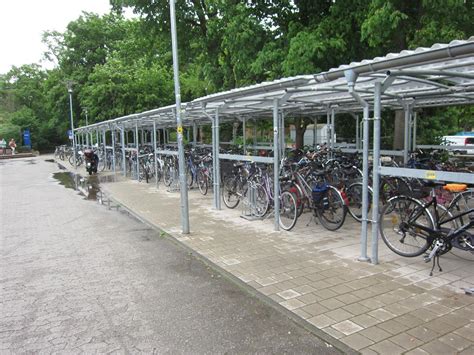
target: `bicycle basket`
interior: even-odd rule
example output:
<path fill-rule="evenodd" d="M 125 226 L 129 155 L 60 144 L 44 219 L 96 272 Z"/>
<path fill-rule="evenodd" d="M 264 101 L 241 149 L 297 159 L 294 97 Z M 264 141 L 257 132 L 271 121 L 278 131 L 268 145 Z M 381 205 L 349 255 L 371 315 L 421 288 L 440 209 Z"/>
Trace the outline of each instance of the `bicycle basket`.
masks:
<path fill-rule="evenodd" d="M 324 197 L 329 188 L 329 185 L 325 183 L 321 183 L 323 184 L 317 184 L 313 186 L 312 191 L 312 197 L 315 204 L 319 204 Z"/>

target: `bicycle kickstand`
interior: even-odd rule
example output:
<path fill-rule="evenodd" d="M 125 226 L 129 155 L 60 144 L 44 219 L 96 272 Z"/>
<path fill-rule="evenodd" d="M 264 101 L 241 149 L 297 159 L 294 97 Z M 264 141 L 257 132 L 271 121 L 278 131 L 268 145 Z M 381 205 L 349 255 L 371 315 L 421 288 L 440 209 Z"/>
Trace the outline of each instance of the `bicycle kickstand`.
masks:
<path fill-rule="evenodd" d="M 438 266 L 439 270 L 439 272 L 442 272 L 442 267 L 441 269 L 440 263 L 439 261 L 440 257 L 439 255 L 435 255 L 433 258 L 433 262 L 432 267 L 430 272 L 430 276 L 433 276 L 433 271 L 436 265 Z"/>

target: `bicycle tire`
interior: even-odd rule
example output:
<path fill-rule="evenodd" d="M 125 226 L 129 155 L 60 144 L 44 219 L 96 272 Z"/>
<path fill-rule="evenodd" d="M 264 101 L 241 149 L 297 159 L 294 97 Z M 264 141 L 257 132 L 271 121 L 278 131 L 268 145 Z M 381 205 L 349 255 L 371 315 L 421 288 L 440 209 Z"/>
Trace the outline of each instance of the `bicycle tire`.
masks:
<path fill-rule="evenodd" d="M 337 230 L 343 226 L 347 212 L 347 207 L 344 200 L 339 192 L 334 186 L 330 186 L 319 204 L 315 206 L 316 210 L 316 214 L 319 221 L 322 226 L 328 230 L 333 231 Z"/>
<path fill-rule="evenodd" d="M 240 202 L 240 198 L 238 194 L 239 186 L 238 188 L 239 183 L 237 179 L 237 177 L 233 177 L 229 176 L 224 180 L 223 187 L 223 191 L 222 195 L 224 203 L 229 209 L 233 209 L 238 206 L 239 202 Z"/>
<path fill-rule="evenodd" d="M 173 181 L 172 170 L 170 166 L 166 165 L 165 165 L 163 173 L 163 179 L 165 186 L 169 187 L 171 185 Z"/>
<path fill-rule="evenodd" d="M 279 197 L 280 203 L 279 225 L 283 230 L 290 231 L 295 226 L 298 218 L 298 210 L 296 200 L 293 193 L 287 191 L 283 191 Z"/>
<path fill-rule="evenodd" d="M 361 222 L 362 220 L 362 204 L 363 198 L 362 200 L 363 185 L 361 182 L 357 182 L 350 185 L 346 190 L 346 194 L 348 203 L 347 208 L 348 212 L 356 221 Z M 370 187 L 368 189 L 368 216 L 371 208 L 372 198 L 372 191 Z"/>
<path fill-rule="evenodd" d="M 429 234 L 418 227 L 414 223 L 433 229 L 434 224 L 433 219 L 430 213 L 420 201 L 407 196 L 401 195 L 393 197 L 387 201 L 380 214 L 379 219 L 379 232 L 384 242 L 390 250 L 401 256 L 408 257 L 415 257 L 421 255 L 430 247 Z"/>
<path fill-rule="evenodd" d="M 197 176 L 197 180 L 199 191 L 200 191 L 202 195 L 206 195 L 208 191 L 208 180 L 206 175 L 203 170 L 199 170 Z"/>
<path fill-rule="evenodd" d="M 267 192 L 263 186 L 263 185 L 259 184 L 255 184 L 256 200 L 256 204 L 255 208 L 253 212 L 256 217 L 263 217 L 268 211 L 270 203 L 270 200 Z"/>

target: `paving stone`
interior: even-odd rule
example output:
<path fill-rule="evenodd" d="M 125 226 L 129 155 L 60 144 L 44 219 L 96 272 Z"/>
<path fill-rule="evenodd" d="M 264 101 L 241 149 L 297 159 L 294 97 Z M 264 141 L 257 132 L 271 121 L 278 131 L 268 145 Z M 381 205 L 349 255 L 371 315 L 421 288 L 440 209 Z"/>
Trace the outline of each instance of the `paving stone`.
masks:
<path fill-rule="evenodd" d="M 380 320 L 365 314 L 362 314 L 350 319 L 352 321 L 358 324 L 364 328 L 367 328 L 377 324 L 380 323 Z"/>
<path fill-rule="evenodd" d="M 417 347 L 421 346 L 423 343 L 422 341 L 406 333 L 401 333 L 388 339 L 390 341 L 405 349 L 406 350 L 410 350 Z"/>
<path fill-rule="evenodd" d="M 302 307 L 306 304 L 296 299 L 291 299 L 280 303 L 282 306 L 290 310 L 294 310 Z"/>
<path fill-rule="evenodd" d="M 424 350 L 431 354 L 440 354 L 444 355 L 457 354 L 457 350 L 446 344 L 438 340 L 434 340 L 429 343 L 422 346 L 420 348 Z"/>
<path fill-rule="evenodd" d="M 467 339 L 474 339 L 474 325 L 471 323 L 454 331 L 454 333 L 463 337 Z"/>
<path fill-rule="evenodd" d="M 353 334 L 351 335 L 350 335 L 340 339 L 342 342 L 354 349 L 357 350 L 367 347 L 375 343 L 371 340 L 359 334 Z"/>
<path fill-rule="evenodd" d="M 359 303 L 355 303 L 343 307 L 343 309 L 355 315 L 365 314 L 369 312 L 371 310 Z"/>
<path fill-rule="evenodd" d="M 407 355 L 429 355 L 429 353 L 424 350 L 423 350 L 420 348 L 416 348 L 414 349 L 409 351 L 404 354 Z"/>
<path fill-rule="evenodd" d="M 351 294 L 342 294 L 344 295 L 337 296 L 336 299 L 342 302 L 347 305 L 350 304 L 354 303 L 359 301 L 360 299 Z"/>
<path fill-rule="evenodd" d="M 348 320 L 346 320 L 339 323 L 333 324 L 332 327 L 342 333 L 346 335 L 349 335 L 357 332 L 363 329 L 363 328 L 355 323 Z"/>
<path fill-rule="evenodd" d="M 378 326 L 374 326 L 370 327 L 360 331 L 360 334 L 374 341 L 375 342 L 379 342 L 392 336 L 391 334 L 382 329 L 377 327 Z"/>
<path fill-rule="evenodd" d="M 379 353 L 380 354 L 388 354 L 392 355 L 401 354 L 405 352 L 405 349 L 404 349 L 398 345 L 388 340 L 384 340 L 369 347 L 371 349 Z"/>
<path fill-rule="evenodd" d="M 291 289 L 286 290 L 281 292 L 278 292 L 277 295 L 286 300 L 287 300 L 301 296 L 301 294 Z"/>
<path fill-rule="evenodd" d="M 382 308 L 378 308 L 380 309 L 377 309 L 368 313 L 369 315 L 382 321 L 385 321 L 393 318 L 396 316 Z"/>
<path fill-rule="evenodd" d="M 324 300 L 320 302 L 320 304 L 327 308 L 331 310 L 344 306 L 344 303 L 341 302 L 334 298 L 329 299 L 325 300 Z"/>
<path fill-rule="evenodd" d="M 470 346 L 470 347 L 465 349 L 458 354 L 460 355 L 470 355 L 474 354 L 474 346 Z"/>
<path fill-rule="evenodd" d="M 419 339 L 424 342 L 428 342 L 439 337 L 441 335 L 440 334 L 426 327 L 422 326 L 417 327 L 407 331 L 408 334 L 414 336 L 414 337 Z"/>
<path fill-rule="evenodd" d="M 472 345 L 472 338 L 470 342 L 468 339 L 467 339 L 454 333 L 449 333 L 439 338 L 438 340 L 447 345 L 457 350 L 457 351 L 461 351 L 467 348 Z"/>
<path fill-rule="evenodd" d="M 315 326 L 319 328 L 324 328 L 336 323 L 337 322 L 333 319 L 323 314 L 321 315 L 315 316 L 308 319 L 307 321 Z"/>
<path fill-rule="evenodd" d="M 331 318 L 339 322 L 350 318 L 354 316 L 349 312 L 346 311 L 342 309 L 337 309 L 326 313 L 325 314 Z"/>
<path fill-rule="evenodd" d="M 396 318 L 391 320 L 383 322 L 379 324 L 378 323 L 378 327 L 385 330 L 393 335 L 398 334 L 407 330 L 408 327 L 400 323 L 396 322 Z"/>
<path fill-rule="evenodd" d="M 316 303 L 302 307 L 302 310 L 314 316 L 321 314 L 322 314 L 328 311 L 328 309 L 318 303 Z"/>
<path fill-rule="evenodd" d="M 296 298 L 299 300 L 304 303 L 309 305 L 310 304 L 315 303 L 321 300 L 321 298 L 317 296 L 313 293 L 309 293 Z"/>

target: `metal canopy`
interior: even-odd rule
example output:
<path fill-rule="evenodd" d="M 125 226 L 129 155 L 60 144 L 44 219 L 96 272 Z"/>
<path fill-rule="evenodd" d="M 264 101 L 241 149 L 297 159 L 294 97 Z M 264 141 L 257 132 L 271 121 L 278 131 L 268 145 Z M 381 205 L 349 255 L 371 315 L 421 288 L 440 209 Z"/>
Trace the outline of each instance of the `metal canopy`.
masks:
<path fill-rule="evenodd" d="M 182 105 L 183 125 L 210 123 L 208 115 L 218 109 L 221 120 L 243 116 L 251 118 L 272 118 L 273 101 L 278 98 L 279 108 L 289 116 L 310 116 L 326 114 L 331 107 L 337 110 L 357 112 L 362 110 L 359 104 L 347 90 L 347 81 L 343 74 L 348 70 L 353 70 L 358 76 L 355 89 L 362 99 L 372 105 L 374 96 L 374 83 L 390 78 L 391 84 L 384 92 L 381 98 L 383 107 L 394 109 L 403 109 L 404 103 L 410 101 L 416 107 L 422 107 L 470 104 L 474 102 L 474 36 L 466 40 L 458 40 L 445 44 L 435 44 L 429 48 L 420 47 L 414 50 L 405 50 L 399 53 L 391 53 L 386 56 L 340 66 L 323 73 L 291 77 L 235 89 L 202 97 Z M 169 106 L 126 116 L 75 129 L 78 131 L 105 130 L 118 126 L 128 129 L 134 128 L 137 122 L 140 127 L 151 127 L 155 121 L 157 128 L 175 127 L 175 105 Z"/>

